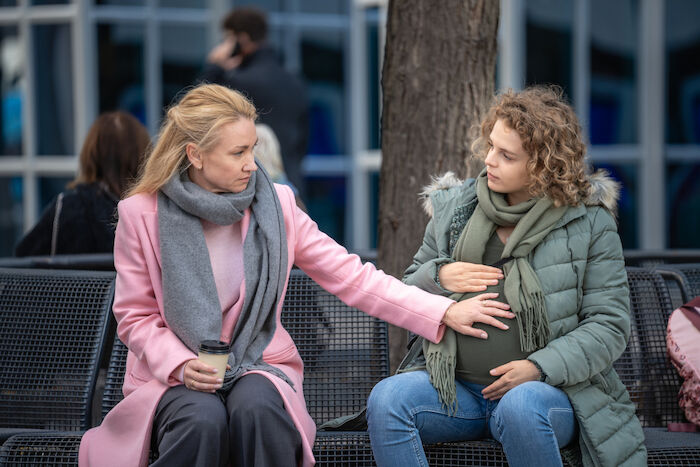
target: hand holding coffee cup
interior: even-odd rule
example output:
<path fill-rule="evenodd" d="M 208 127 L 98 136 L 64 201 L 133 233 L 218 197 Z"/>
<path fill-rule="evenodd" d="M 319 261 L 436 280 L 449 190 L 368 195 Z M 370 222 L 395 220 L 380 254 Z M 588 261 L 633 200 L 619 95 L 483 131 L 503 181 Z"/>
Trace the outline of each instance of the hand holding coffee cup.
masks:
<path fill-rule="evenodd" d="M 189 389 L 212 393 L 221 388 L 225 371 L 229 367 L 227 363 L 229 350 L 229 345 L 220 341 L 203 341 L 200 345 L 198 359 L 194 359 L 189 361 L 185 364 L 183 377 L 185 386 Z"/>

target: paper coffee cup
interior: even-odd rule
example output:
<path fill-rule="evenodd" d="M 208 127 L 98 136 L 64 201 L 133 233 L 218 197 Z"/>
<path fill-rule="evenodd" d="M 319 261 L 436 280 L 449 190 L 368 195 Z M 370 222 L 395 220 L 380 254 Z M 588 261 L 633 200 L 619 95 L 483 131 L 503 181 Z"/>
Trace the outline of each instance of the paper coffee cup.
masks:
<path fill-rule="evenodd" d="M 201 341 L 199 349 L 198 358 L 201 362 L 218 369 L 216 376 L 223 379 L 226 369 L 226 367 L 230 350 L 229 344 L 221 341 L 211 340 Z"/>

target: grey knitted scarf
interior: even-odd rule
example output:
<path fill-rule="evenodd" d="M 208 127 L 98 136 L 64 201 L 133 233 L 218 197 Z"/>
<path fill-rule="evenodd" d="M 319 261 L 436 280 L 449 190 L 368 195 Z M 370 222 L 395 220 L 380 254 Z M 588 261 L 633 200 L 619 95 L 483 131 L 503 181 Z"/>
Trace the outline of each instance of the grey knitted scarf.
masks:
<path fill-rule="evenodd" d="M 281 378 L 293 387 L 293 384 L 285 374 L 262 360 L 262 353 L 272 339 L 276 326 L 276 308 L 282 298 L 288 258 L 283 213 L 272 182 L 259 164 L 258 171 L 253 173 L 246 189 L 239 193 L 215 194 L 190 181 L 186 172 L 172 177 L 158 193 L 158 216 L 162 269 L 164 315 L 168 325 L 190 350 L 196 353 L 202 340 L 218 340 L 222 330 L 222 313 L 202 226 L 201 219 L 220 225 L 230 225 L 241 220 L 247 207 L 251 210 L 250 222 L 243 245 L 245 292 L 243 307 L 234 330 L 228 362 L 232 369 L 226 372 L 221 392 L 227 393 L 242 374 L 250 370 L 265 370 Z"/>

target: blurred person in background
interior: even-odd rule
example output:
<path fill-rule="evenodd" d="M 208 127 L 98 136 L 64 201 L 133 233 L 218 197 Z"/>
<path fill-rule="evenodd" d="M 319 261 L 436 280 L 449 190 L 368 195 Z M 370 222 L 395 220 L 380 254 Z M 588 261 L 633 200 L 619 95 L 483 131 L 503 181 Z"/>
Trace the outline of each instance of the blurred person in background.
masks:
<path fill-rule="evenodd" d="M 307 210 L 299 195 L 299 191 L 287 177 L 282 160 L 279 141 L 273 131 L 268 125 L 262 124 L 255 124 L 258 137 L 258 143 L 255 155 L 259 163 L 261 163 L 274 183 L 286 185 L 290 187 L 294 193 L 297 206 L 306 212 Z"/>
<path fill-rule="evenodd" d="M 234 9 L 221 21 L 225 39 L 209 53 L 206 66 L 199 81 L 224 85 L 242 93 L 255 103 L 262 123 L 270 126 L 279 140 L 284 168 L 289 180 L 297 190 L 297 197 L 305 198 L 305 188 L 301 170 L 301 165 L 307 149 L 308 135 L 308 105 L 305 88 L 301 80 L 284 69 L 274 51 L 266 43 L 268 27 L 266 18 L 263 12 L 255 8 L 246 7 Z"/>
<path fill-rule="evenodd" d="M 101 114 L 92 125 L 83 144 L 80 154 L 78 177 L 67 185 L 67 190 L 60 193 L 44 211 L 37 223 L 16 246 L 15 255 L 19 257 L 44 255 L 98 253 L 112 253 L 116 220 L 115 216 L 117 204 L 129 185 L 136 177 L 140 162 L 150 144 L 150 138 L 146 128 L 135 118 L 122 110 Z"/>

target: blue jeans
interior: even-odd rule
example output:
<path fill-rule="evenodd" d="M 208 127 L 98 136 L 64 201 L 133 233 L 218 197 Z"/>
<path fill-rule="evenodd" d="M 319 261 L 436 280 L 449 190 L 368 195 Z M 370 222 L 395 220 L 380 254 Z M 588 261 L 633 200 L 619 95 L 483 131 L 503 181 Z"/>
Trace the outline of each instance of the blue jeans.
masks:
<path fill-rule="evenodd" d="M 499 401 L 487 401 L 480 392 L 486 386 L 456 380 L 458 407 L 455 416 L 449 416 L 442 405 L 426 371 L 414 371 L 393 376 L 382 381 L 375 386 L 368 399 L 367 418 L 373 453 L 378 466 L 428 466 L 422 443 L 449 442 L 493 438 L 501 443 L 510 466 L 562 466 L 559 449 L 573 440 L 577 430 L 577 424 L 570 402 L 563 391 L 541 382 L 526 382 L 510 390 Z"/>

